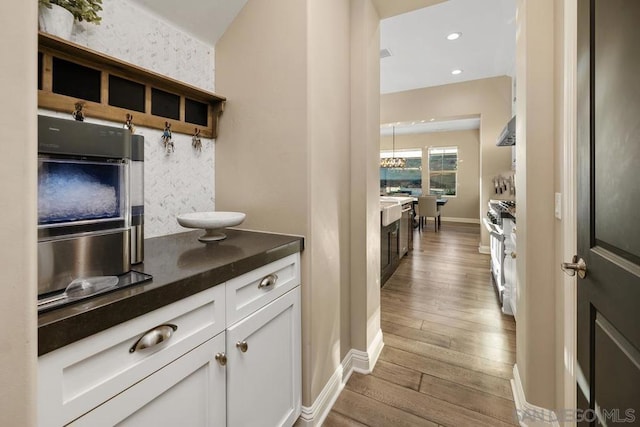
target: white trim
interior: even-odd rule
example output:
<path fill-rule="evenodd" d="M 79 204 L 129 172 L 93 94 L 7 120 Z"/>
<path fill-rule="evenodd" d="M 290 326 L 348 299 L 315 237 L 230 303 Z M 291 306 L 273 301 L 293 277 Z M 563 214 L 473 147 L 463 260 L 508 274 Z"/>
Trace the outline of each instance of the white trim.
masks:
<path fill-rule="evenodd" d="M 485 245 L 481 245 L 481 243 L 478 248 L 478 252 L 482 254 L 490 254 L 491 252 L 490 247 Z"/>
<path fill-rule="evenodd" d="M 551 410 L 534 405 L 526 401 L 526 399 L 520 378 L 518 369 L 516 364 L 513 369 L 513 379 L 510 381 L 516 410 L 518 416 L 519 425 L 523 427 L 550 427 L 560 427 L 555 412 Z"/>
<path fill-rule="evenodd" d="M 562 177 L 563 207 L 561 227 L 562 237 L 562 252 L 563 260 L 570 260 L 573 255 L 577 253 L 577 194 L 576 181 L 577 171 L 576 156 L 577 81 L 577 0 L 566 0 L 564 4 L 564 92 L 563 96 L 564 112 L 563 156 L 564 162 Z M 561 367 L 564 386 L 564 390 L 560 396 L 561 401 L 559 406 L 566 408 L 575 408 L 577 404 L 576 377 L 576 346 L 577 328 L 576 321 L 577 287 L 576 278 L 563 274 L 563 304 L 558 318 L 563 320 L 564 341 Z"/>
<path fill-rule="evenodd" d="M 296 424 L 302 426 L 318 426 L 322 424 L 343 388 L 345 383 L 342 381 L 343 371 L 342 363 L 332 375 L 319 395 L 310 407 L 302 406 L 301 410 L 301 414 Z"/>
<path fill-rule="evenodd" d="M 382 330 L 379 328 L 378 332 L 369 346 L 367 353 L 368 358 L 367 365 L 367 369 L 366 373 L 370 373 L 375 366 L 384 346 L 383 335 Z M 355 371 L 355 364 L 354 369 Z"/>
<path fill-rule="evenodd" d="M 448 217 L 441 217 L 442 221 L 445 222 L 467 223 L 474 224 L 480 224 L 480 219 L 476 218 L 468 218 Z"/>
<path fill-rule="evenodd" d="M 296 424 L 300 426 L 321 426 L 350 377 L 353 372 L 357 372 L 363 374 L 370 374 L 375 366 L 384 346 L 382 330 L 378 330 L 378 332 L 369 346 L 367 352 L 351 349 L 346 355 L 341 363 L 336 369 L 318 397 L 310 407 L 302 406 L 301 414 Z"/>

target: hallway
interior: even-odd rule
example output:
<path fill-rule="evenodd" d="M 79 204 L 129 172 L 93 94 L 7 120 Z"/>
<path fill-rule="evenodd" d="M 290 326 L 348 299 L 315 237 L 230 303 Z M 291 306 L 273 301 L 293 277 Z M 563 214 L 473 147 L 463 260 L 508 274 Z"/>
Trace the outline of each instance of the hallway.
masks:
<path fill-rule="evenodd" d="M 439 234 L 428 227 L 421 233 L 415 232 L 414 250 L 403 261 L 381 291 L 382 328 L 385 346 L 372 375 L 353 373 L 325 422 L 325 426 L 494 426 L 517 425 L 514 418 L 514 405 L 510 383 L 515 356 L 515 321 L 501 313 L 489 271 L 489 255 L 478 254 L 479 225 L 444 223 Z"/>

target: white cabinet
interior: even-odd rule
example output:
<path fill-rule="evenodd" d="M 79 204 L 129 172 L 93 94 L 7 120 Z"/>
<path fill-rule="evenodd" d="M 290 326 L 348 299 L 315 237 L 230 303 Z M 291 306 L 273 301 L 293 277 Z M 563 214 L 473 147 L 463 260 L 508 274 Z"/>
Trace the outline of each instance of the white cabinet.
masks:
<path fill-rule="evenodd" d="M 91 427 L 104 426 L 205 426 L 212 427 L 225 425 L 226 400 L 225 383 L 225 367 L 220 365 L 215 359 L 215 354 L 224 353 L 225 347 L 225 333 L 221 333 L 116 396 L 75 421 L 70 425 Z"/>
<path fill-rule="evenodd" d="M 503 219 L 505 237 L 504 244 L 504 284 L 503 307 L 503 313 L 516 316 L 516 298 L 517 286 L 516 259 L 517 255 L 516 248 L 516 229 L 515 222 L 510 219 Z"/>
<path fill-rule="evenodd" d="M 224 287 L 216 286 L 111 328 L 39 357 L 38 364 L 38 420 L 40 426 L 60 426 L 68 424 L 143 380 L 159 374 L 165 375 L 163 368 L 225 330 Z M 131 351 L 132 346 L 149 331 L 156 330 L 162 325 L 173 325 L 178 328 L 167 338 L 147 348 Z M 173 377 L 165 380 L 174 382 L 179 378 Z"/>
<path fill-rule="evenodd" d="M 152 426 L 159 425 L 214 426 L 293 425 L 301 410 L 300 256 L 296 253 L 216 286 L 39 357 L 38 412 L 39 426 L 61 426 L 69 424 L 80 426 Z M 133 349 L 143 336 L 148 340 L 146 348 Z"/>
<path fill-rule="evenodd" d="M 301 411 L 301 356 L 300 333 L 300 289 L 297 287 L 261 309 L 227 329 L 227 356 L 228 360 L 227 379 L 227 421 L 229 426 L 292 426 Z"/>

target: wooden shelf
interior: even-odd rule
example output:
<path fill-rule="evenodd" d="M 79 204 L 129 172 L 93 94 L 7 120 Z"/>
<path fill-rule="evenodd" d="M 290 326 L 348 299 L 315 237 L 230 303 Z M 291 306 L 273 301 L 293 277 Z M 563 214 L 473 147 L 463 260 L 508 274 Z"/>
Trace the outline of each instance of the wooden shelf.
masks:
<path fill-rule="evenodd" d="M 201 132 L 201 136 L 207 138 L 215 138 L 218 133 L 219 117 L 223 111 L 226 98 L 221 96 L 148 70 L 45 33 L 39 32 L 39 80 L 38 107 L 71 113 L 76 102 L 81 101 L 85 103 L 83 111 L 86 117 L 110 120 L 124 124 L 127 114 L 133 114 L 133 124 L 164 130 L 165 122 L 171 123 L 171 131 L 192 135 L 197 127 Z M 110 104 L 109 95 L 110 75 L 126 80 L 125 84 L 139 87 L 140 91 L 144 90 L 144 111 L 124 108 Z M 66 70 L 73 69 L 76 64 L 80 74 L 84 68 L 90 74 L 100 73 L 99 79 L 84 78 L 79 74 L 78 85 L 98 84 L 87 92 L 99 92 L 99 103 L 95 96 L 93 100 L 85 99 L 75 91 L 74 85 L 69 83 L 71 77 L 64 76 L 61 71 L 54 85 L 54 62 L 67 65 Z M 173 118 L 161 116 L 162 111 L 172 111 Z M 167 95 L 157 97 L 157 105 L 153 105 L 153 93 Z M 65 88 L 69 88 L 74 91 L 74 95 L 64 94 Z M 168 109 L 163 102 L 174 102 Z M 203 125 L 205 108 L 207 125 Z M 186 121 L 186 114 L 191 120 L 200 124 Z M 189 114 L 184 113 L 189 104 Z M 153 115 L 152 111 L 161 113 Z M 199 114 L 196 120 L 194 114 Z"/>

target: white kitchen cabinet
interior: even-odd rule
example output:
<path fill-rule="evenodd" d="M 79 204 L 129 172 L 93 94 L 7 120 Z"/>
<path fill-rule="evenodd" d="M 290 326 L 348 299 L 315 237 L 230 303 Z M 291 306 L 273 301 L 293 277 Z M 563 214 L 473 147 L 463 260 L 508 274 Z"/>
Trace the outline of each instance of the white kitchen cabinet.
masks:
<path fill-rule="evenodd" d="M 517 255 L 516 246 L 516 229 L 515 222 L 510 219 L 503 219 L 505 237 L 504 244 L 504 251 L 505 255 L 504 262 L 504 279 L 503 312 L 515 316 L 516 312 L 516 300 L 517 284 L 516 259 Z"/>
<path fill-rule="evenodd" d="M 68 424 L 153 374 L 170 375 L 174 370 L 162 371 L 163 368 L 225 330 L 225 317 L 224 286 L 219 285 L 123 323 L 39 357 L 38 364 L 38 417 L 40 426 L 60 426 Z M 177 327 L 168 338 L 147 348 L 131 351 L 132 346 L 150 330 L 165 329 L 171 324 Z M 170 382 L 178 381 L 177 376 L 164 380 Z"/>
<path fill-rule="evenodd" d="M 215 426 L 293 425 L 301 411 L 301 399 L 300 255 L 296 253 L 198 293 L 46 354 L 39 357 L 38 414 L 40 426 L 61 426 L 70 424 L 76 426 L 162 426 L 166 425 Z M 132 349 L 141 337 L 152 337 L 147 348 Z M 162 339 L 154 337 L 161 332 L 165 333 Z"/>
<path fill-rule="evenodd" d="M 300 325 L 300 288 L 297 287 L 227 329 L 227 420 L 228 426 L 292 426 L 301 412 L 301 360 Z"/>
<path fill-rule="evenodd" d="M 225 333 L 221 333 L 116 396 L 70 424 L 75 427 L 120 426 L 202 426 L 212 427 L 226 425 L 225 384 L 225 367 L 220 365 L 215 358 L 215 354 L 223 354 L 225 350 Z"/>

